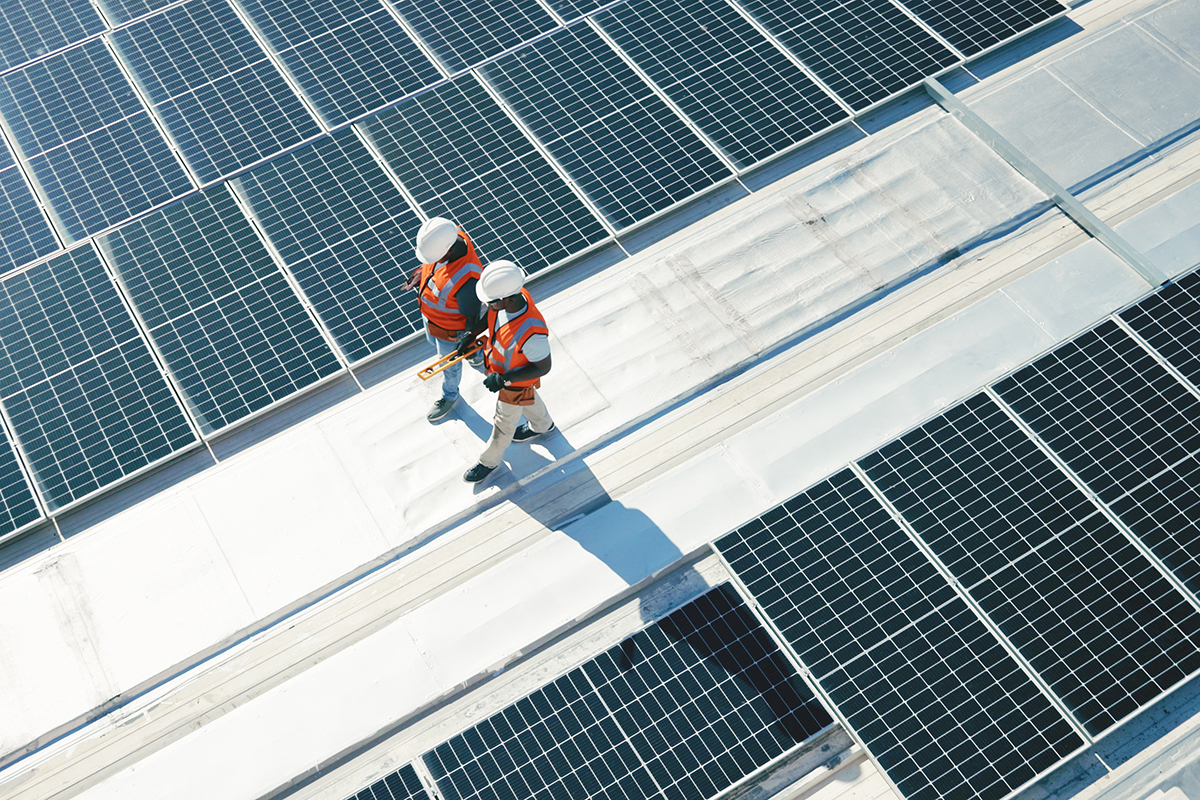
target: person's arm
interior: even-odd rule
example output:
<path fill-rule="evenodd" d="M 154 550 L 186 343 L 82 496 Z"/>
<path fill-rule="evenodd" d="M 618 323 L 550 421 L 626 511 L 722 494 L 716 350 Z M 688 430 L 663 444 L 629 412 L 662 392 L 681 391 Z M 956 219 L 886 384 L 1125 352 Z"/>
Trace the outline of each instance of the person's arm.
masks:
<path fill-rule="evenodd" d="M 486 321 L 486 315 L 483 311 L 481 302 L 476 292 L 477 279 L 472 278 L 465 281 L 455 294 L 459 311 L 466 317 L 466 330 L 473 330 L 481 320 Z"/>
<path fill-rule="evenodd" d="M 552 362 L 551 356 L 547 355 L 544 359 L 529 364 L 525 366 L 504 374 L 503 377 L 506 383 L 535 380 L 545 375 L 551 370 Z"/>

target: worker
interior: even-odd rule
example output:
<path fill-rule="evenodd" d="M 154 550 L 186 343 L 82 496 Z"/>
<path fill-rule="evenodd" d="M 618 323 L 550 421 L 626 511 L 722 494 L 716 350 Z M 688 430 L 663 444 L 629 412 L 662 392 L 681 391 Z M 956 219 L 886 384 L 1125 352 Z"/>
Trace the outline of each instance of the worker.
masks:
<path fill-rule="evenodd" d="M 491 263 L 483 270 L 476 287 L 478 299 L 487 305 L 486 318 L 458 345 L 457 352 L 464 353 L 478 335 L 486 331 L 487 337 L 484 349 L 485 387 L 498 394 L 492 434 L 486 448 L 474 465 L 462 477 L 467 483 L 477 483 L 488 477 L 502 462 L 503 453 L 511 442 L 529 442 L 553 431 L 556 427 L 537 391 L 540 379 L 551 370 L 551 356 L 547 325 L 524 286 L 525 274 L 513 261 L 500 260 Z M 527 421 L 519 425 L 522 415 Z"/>
<path fill-rule="evenodd" d="M 434 345 L 439 357 L 454 352 L 459 342 L 468 336 L 468 331 L 479 328 L 484 314 L 475 288 L 483 268 L 469 237 L 450 220 L 440 217 L 433 217 L 422 224 L 415 238 L 415 253 L 421 264 L 405 284 L 405 288 L 417 290 L 427 340 Z M 433 424 L 446 417 L 459 399 L 462 365 L 461 360 L 443 371 L 441 396 L 427 413 L 427 420 Z"/>

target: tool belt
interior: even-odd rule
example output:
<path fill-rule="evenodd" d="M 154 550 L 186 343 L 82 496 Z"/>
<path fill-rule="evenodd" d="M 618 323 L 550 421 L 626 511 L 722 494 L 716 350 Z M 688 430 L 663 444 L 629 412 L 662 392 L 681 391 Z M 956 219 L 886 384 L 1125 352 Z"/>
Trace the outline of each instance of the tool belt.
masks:
<path fill-rule="evenodd" d="M 430 335 L 437 339 L 449 342 L 456 342 L 458 336 L 462 331 L 461 329 L 452 331 L 446 329 L 426 320 L 426 324 L 429 331 Z"/>
<path fill-rule="evenodd" d="M 498 394 L 498 398 L 499 402 L 517 406 L 532 406 L 535 402 L 535 389 L 540 387 L 540 378 L 534 384 L 527 386 L 502 388 Z"/>

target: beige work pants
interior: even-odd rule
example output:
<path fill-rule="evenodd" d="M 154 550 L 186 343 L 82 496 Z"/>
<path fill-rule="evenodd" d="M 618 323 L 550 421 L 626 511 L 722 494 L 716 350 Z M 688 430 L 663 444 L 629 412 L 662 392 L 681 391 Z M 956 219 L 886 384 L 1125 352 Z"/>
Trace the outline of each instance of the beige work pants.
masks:
<path fill-rule="evenodd" d="M 494 468 L 501 464 L 504 452 L 510 443 L 523 414 L 535 432 L 541 433 L 547 431 L 553 424 L 545 405 L 540 396 L 535 389 L 533 405 L 519 406 L 497 401 L 492 434 L 487 447 L 479 458 L 479 462 L 485 466 Z"/>

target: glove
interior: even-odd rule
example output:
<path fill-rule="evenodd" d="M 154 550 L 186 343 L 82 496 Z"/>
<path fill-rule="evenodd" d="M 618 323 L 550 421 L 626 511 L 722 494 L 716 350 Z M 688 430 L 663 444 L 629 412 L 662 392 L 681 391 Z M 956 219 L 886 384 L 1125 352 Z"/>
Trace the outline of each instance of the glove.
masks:
<path fill-rule="evenodd" d="M 490 392 L 498 392 L 505 386 L 504 382 L 505 378 L 503 374 L 497 373 L 489 373 L 484 379 L 483 384 Z"/>
<path fill-rule="evenodd" d="M 464 356 L 474 345 L 476 341 L 475 337 L 468 331 L 461 331 L 458 335 L 456 341 L 455 356 Z"/>

